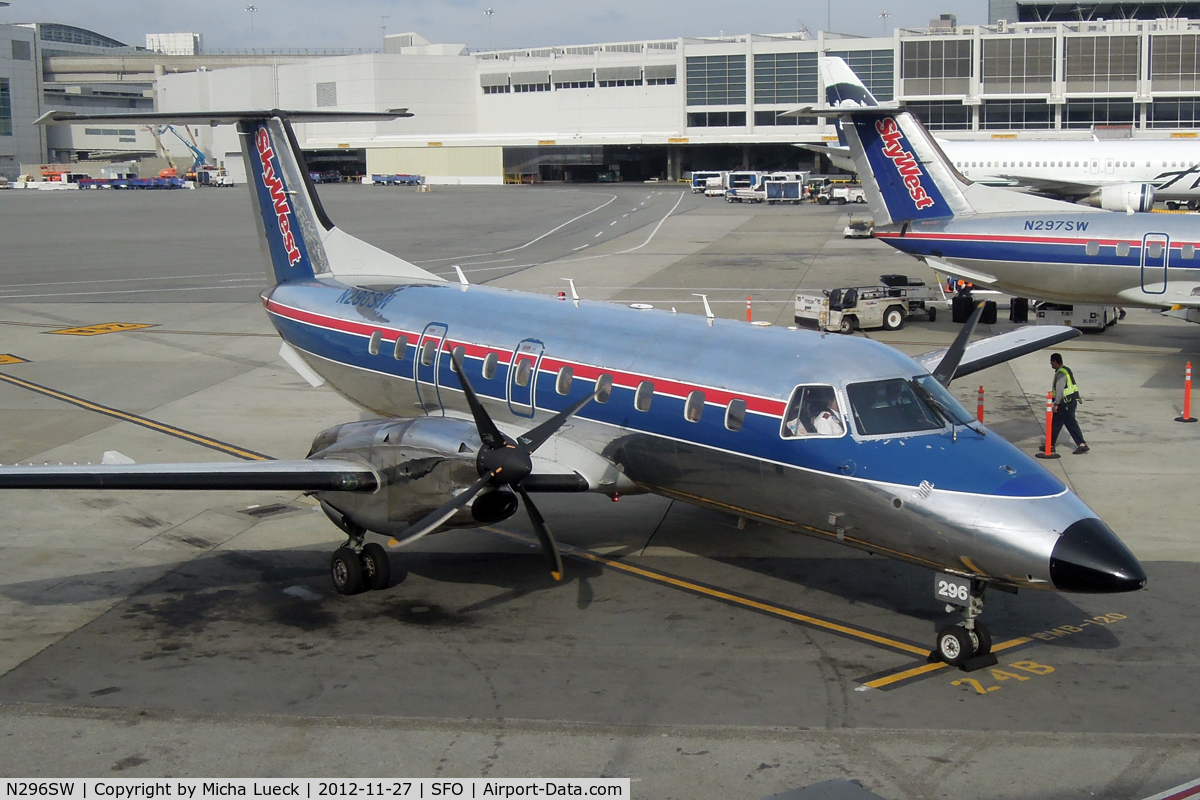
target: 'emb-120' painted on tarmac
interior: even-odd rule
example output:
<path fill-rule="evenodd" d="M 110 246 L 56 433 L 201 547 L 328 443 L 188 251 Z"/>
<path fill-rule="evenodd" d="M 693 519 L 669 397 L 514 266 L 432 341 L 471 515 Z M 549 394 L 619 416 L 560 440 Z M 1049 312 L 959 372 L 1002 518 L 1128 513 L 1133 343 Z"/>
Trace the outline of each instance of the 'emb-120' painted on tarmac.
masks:
<path fill-rule="evenodd" d="M 988 287 L 1039 300 L 1162 308 L 1190 322 L 1200 322 L 1200 229 L 1194 217 L 1145 213 L 1120 214 L 974 183 L 959 173 L 924 126 L 908 112 L 880 106 L 841 58 L 821 58 L 819 64 L 827 90 L 828 104 L 841 112 L 844 133 L 873 213 L 877 238 L 944 271 Z"/>
<path fill-rule="evenodd" d="M 266 312 L 283 339 L 283 356 L 315 385 L 324 382 L 381 419 L 340 425 L 317 435 L 307 459 L 286 463 L 0 467 L 0 486 L 11 488 L 267 488 L 310 491 L 349 540 L 330 561 L 334 585 L 343 593 L 388 586 L 389 557 L 370 532 L 402 545 L 439 529 L 501 522 L 524 504 L 556 578 L 563 571 L 557 545 L 529 496 L 537 491 L 651 492 L 830 539 L 960 577 L 966 620 L 939 633 L 939 650 L 953 664 L 989 650 L 991 637 L 977 618 L 987 585 L 1115 593 L 1141 588 L 1146 578 L 1139 563 L 1095 513 L 1036 461 L 975 422 L 945 388 L 950 380 L 1077 334 L 1067 327 L 1020 330 L 967 345 L 972 323 L 951 347 L 916 360 L 869 339 L 756 327 L 734 322 L 447 282 L 342 232 L 328 219 L 310 182 L 285 112 L 188 115 L 178 121 L 231 122 L 239 125 L 272 286 L 262 294 Z M 298 112 L 289 118 L 303 122 L 381 116 Z M 111 119 L 159 122 L 146 114 Z"/>

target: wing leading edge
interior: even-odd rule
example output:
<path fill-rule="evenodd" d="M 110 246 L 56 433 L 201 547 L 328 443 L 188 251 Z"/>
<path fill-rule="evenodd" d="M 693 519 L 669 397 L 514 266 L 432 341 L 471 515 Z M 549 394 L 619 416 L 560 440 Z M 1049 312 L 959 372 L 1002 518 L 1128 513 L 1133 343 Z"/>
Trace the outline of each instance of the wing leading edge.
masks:
<path fill-rule="evenodd" d="M 1077 329 L 1064 326 L 1032 326 L 1020 328 L 973 342 L 965 347 L 962 357 L 953 373 L 953 378 L 960 378 L 1007 361 L 1076 337 L 1083 333 Z M 946 348 L 916 356 L 915 360 L 933 374 L 951 348 Z"/>
<path fill-rule="evenodd" d="M 327 459 L 244 462 L 223 462 L 142 464 L 26 465 L 0 466 L 0 489 L 113 489 L 136 490 L 249 490 L 374 492 L 381 484 L 380 475 L 366 462 Z"/>

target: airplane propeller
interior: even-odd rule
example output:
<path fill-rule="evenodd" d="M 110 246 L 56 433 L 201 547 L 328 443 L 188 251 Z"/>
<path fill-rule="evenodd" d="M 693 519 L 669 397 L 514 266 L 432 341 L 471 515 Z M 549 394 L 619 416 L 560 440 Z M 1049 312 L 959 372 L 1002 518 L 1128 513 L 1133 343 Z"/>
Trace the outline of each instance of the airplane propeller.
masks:
<path fill-rule="evenodd" d="M 595 393 L 583 398 L 519 437 L 515 442 L 500 431 L 481 403 L 463 369 L 457 348 L 450 353 L 453 369 L 459 378 L 483 445 L 476 456 L 476 466 L 481 478 L 465 490 L 413 525 L 404 539 L 390 543 L 393 548 L 407 545 L 434 531 L 488 486 L 509 486 L 518 493 L 540 542 L 555 581 L 561 580 L 563 572 L 562 561 L 558 546 L 543 518 L 521 483 L 533 470 L 531 455 L 580 410 L 595 397 Z"/>
<path fill-rule="evenodd" d="M 932 373 L 936 380 L 944 386 L 949 386 L 955 375 L 965 353 L 966 349 L 984 310 L 984 302 L 977 302 L 972 314 L 963 326 L 954 341 Z"/>

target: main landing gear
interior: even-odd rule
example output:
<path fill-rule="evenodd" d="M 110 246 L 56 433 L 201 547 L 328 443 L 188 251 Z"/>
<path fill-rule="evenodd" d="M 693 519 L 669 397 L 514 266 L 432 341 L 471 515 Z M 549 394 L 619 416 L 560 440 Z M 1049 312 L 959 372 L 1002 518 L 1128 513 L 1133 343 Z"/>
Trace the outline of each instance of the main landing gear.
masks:
<path fill-rule="evenodd" d="M 964 621 L 944 628 L 937 634 L 936 647 L 929 657 L 930 663 L 940 661 L 968 672 L 996 665 L 998 661 L 992 651 L 992 637 L 987 627 L 976 618 L 982 613 L 984 595 L 987 585 L 985 581 L 941 574 L 935 582 L 935 594 L 939 599 L 951 601 L 946 610 L 953 611 L 957 606 L 963 612 Z"/>
<path fill-rule="evenodd" d="M 368 590 L 380 590 L 388 588 L 392 584 L 393 572 L 387 551 L 377 543 L 364 543 L 365 530 L 349 532 L 350 541 L 335 551 L 330 562 L 330 574 L 335 590 L 341 595 L 352 595 Z M 402 570 L 397 570 L 396 582 L 403 581 L 407 574 Z"/>

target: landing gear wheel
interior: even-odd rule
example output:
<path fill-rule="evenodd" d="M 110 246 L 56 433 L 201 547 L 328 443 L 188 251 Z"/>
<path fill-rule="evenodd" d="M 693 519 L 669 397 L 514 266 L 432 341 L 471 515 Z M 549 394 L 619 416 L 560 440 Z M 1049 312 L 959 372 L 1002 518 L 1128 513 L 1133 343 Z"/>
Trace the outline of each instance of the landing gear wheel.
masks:
<path fill-rule="evenodd" d="M 904 309 L 898 306 L 891 306 L 885 312 L 883 318 L 883 326 L 885 330 L 892 331 L 900 329 L 904 325 L 906 315 Z"/>
<path fill-rule="evenodd" d="M 330 564 L 330 574 L 336 591 L 343 595 L 353 595 L 363 590 L 363 570 L 359 555 L 348 547 L 341 547 L 333 554 Z"/>
<path fill-rule="evenodd" d="M 373 542 L 365 545 L 360 557 L 364 587 L 369 590 L 380 590 L 388 588 L 391 582 L 391 569 L 390 560 L 386 551 L 381 545 Z"/>
<path fill-rule="evenodd" d="M 937 642 L 937 653 L 941 660 L 952 666 L 959 666 L 970 658 L 974 656 L 974 642 L 966 629 L 958 624 L 943 629 L 938 635 Z"/>
<path fill-rule="evenodd" d="M 992 637 L 987 627 L 981 622 L 976 619 L 972 633 L 975 640 L 975 656 L 980 656 L 989 654 L 992 649 Z"/>

